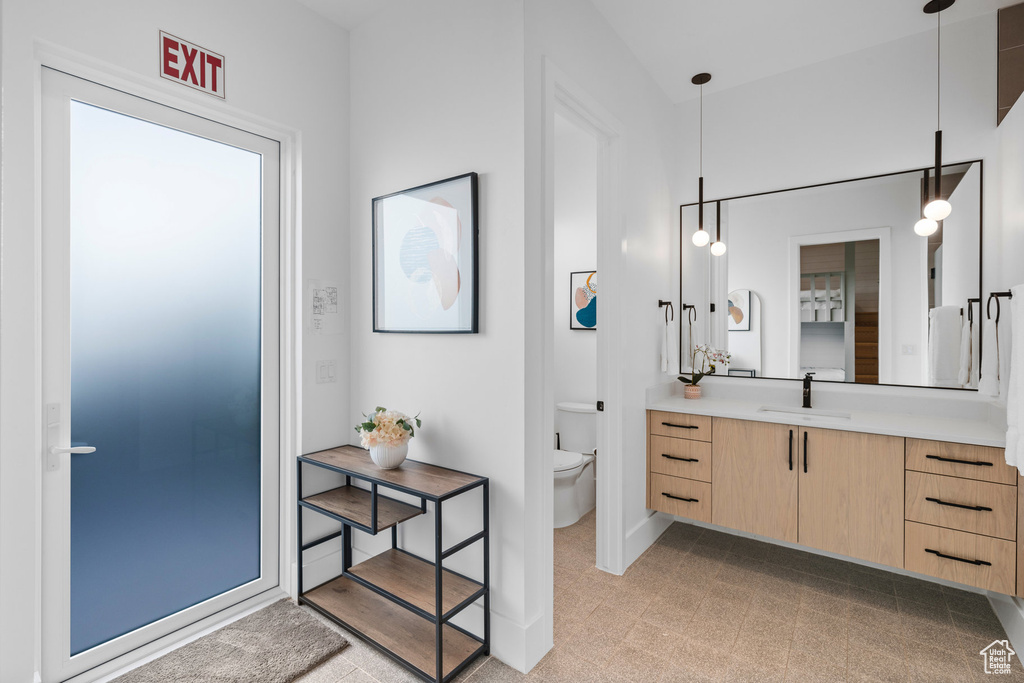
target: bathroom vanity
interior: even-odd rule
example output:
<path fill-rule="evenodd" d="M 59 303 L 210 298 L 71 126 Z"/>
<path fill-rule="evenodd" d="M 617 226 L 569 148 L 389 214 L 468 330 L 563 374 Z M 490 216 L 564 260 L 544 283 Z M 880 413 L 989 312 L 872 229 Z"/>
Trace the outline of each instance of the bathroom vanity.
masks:
<path fill-rule="evenodd" d="M 976 416 L 955 417 L 948 406 L 938 414 L 883 412 L 884 405 L 875 410 L 804 410 L 758 400 L 757 390 L 742 398 L 712 397 L 691 402 L 673 394 L 649 396 L 647 416 L 647 506 L 652 510 L 1014 596 L 1024 593 L 1024 541 L 1017 538 L 1023 527 L 1018 470 L 1005 464 L 1002 446 L 1005 428 Z M 871 406 L 872 394 L 861 395 L 857 407 Z M 974 401 L 974 411 L 986 409 Z"/>

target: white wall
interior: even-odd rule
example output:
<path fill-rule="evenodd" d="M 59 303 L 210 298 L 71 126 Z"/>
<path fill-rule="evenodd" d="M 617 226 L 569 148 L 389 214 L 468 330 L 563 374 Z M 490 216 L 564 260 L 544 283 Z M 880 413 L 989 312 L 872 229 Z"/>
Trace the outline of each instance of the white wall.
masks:
<path fill-rule="evenodd" d="M 922 167 L 931 162 L 935 115 L 934 31 L 930 31 L 706 96 L 704 100 L 704 157 L 705 197 L 712 199 Z M 944 156 L 946 163 L 979 158 L 993 162 L 998 149 L 1006 147 L 1011 138 L 995 134 L 996 14 L 991 14 L 943 27 L 943 106 Z M 996 211 L 1002 185 L 994 162 L 985 166 L 984 292 L 999 288 L 1012 268 L 1003 234 Z M 698 122 L 697 99 L 678 105 L 678 126 L 685 134 L 677 156 L 679 182 L 673 195 L 678 204 L 696 201 Z M 707 251 L 684 244 L 684 300 L 705 296 Z M 705 307 L 701 312 L 702 340 L 709 316 Z M 688 238 L 696 226 L 685 226 L 683 238 Z M 715 79 L 729 79 L 728 73 L 717 73 Z"/>
<path fill-rule="evenodd" d="M 354 425 L 361 412 L 382 405 L 412 413 L 422 411 L 423 426 L 411 444 L 409 457 L 490 477 L 491 483 L 492 653 L 516 667 L 525 666 L 525 573 L 532 530 L 525 529 L 525 516 L 534 492 L 524 486 L 525 459 L 538 457 L 524 447 L 524 408 L 523 155 L 523 67 L 522 2 L 497 0 L 440 0 L 429 4 L 407 0 L 390 5 L 351 33 L 352 223 L 350 270 L 352 325 L 351 410 L 334 417 L 345 425 Z M 371 260 L 371 198 L 471 171 L 480 173 L 479 335 L 373 334 L 372 329 Z M 479 499 L 445 504 L 446 546 L 477 530 Z M 476 548 L 453 557 L 450 566 L 479 577 L 480 563 Z M 415 551 L 432 554 L 431 534 L 410 540 Z M 364 538 L 358 541 L 362 549 L 372 547 Z"/>
<path fill-rule="evenodd" d="M 597 335 L 591 330 L 570 330 L 569 321 L 572 312 L 570 282 L 570 272 L 597 270 L 597 141 L 592 135 L 557 114 L 555 118 L 554 187 L 554 259 L 555 269 L 554 314 L 555 360 L 554 394 L 556 402 L 569 401 L 592 403 L 597 400 Z M 560 429 L 556 413 L 556 430 Z"/>
<path fill-rule="evenodd" d="M 999 256 L 987 261 L 985 269 L 986 294 L 992 290 L 1003 290 L 1024 282 L 1024 117 L 1024 103 L 1018 103 L 1010 111 L 998 128 L 999 152 L 997 163 L 1001 191 L 994 221 L 1000 228 L 992 231 L 986 223 L 986 256 L 991 253 Z M 990 275 L 992 270 L 996 270 L 997 276 Z M 993 243 L 989 249 L 989 239 Z"/>
<path fill-rule="evenodd" d="M 346 278 L 348 202 L 348 33 L 289 0 L 225 0 L 215 3 L 187 0 L 172 4 L 140 3 L 123 0 L 93 0 L 71 3 L 54 0 L 4 0 L 2 35 L 3 135 L 2 279 L 0 283 L 0 617 L 0 681 L 30 681 L 39 662 L 39 557 L 40 417 L 37 279 L 39 271 L 36 150 L 38 125 L 36 40 L 77 53 L 115 75 L 213 112 L 293 131 L 298 140 L 299 205 L 302 242 L 301 266 L 305 277 L 337 279 L 347 300 Z M 308 451 L 341 442 L 348 431 L 348 367 L 347 321 L 340 335 L 303 340 L 303 450 Z M 158 30 L 165 30 L 226 55 L 226 102 L 158 78 Z M 340 370 L 337 384 L 315 385 L 312 379 L 315 359 L 337 359 Z"/>
<path fill-rule="evenodd" d="M 937 259 L 941 268 L 941 300 L 943 305 L 955 305 L 963 307 L 965 316 L 967 311 L 967 298 L 978 296 L 979 262 L 973 257 L 977 250 L 980 219 L 979 211 L 963 209 L 962 197 L 971 207 L 980 193 L 982 170 L 975 164 L 967 172 L 950 196 L 950 203 L 955 209 L 943 222 L 941 258 Z M 974 314 L 979 312 L 975 304 Z"/>

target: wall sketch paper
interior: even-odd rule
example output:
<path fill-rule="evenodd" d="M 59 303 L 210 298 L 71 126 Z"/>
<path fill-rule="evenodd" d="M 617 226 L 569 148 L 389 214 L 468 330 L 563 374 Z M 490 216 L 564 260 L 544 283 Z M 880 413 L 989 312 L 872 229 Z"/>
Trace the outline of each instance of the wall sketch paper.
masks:
<path fill-rule="evenodd" d="M 373 332 L 440 333 L 476 333 L 478 328 L 478 268 L 477 173 L 467 174 L 373 199 Z"/>
<path fill-rule="evenodd" d="M 307 283 L 306 292 L 306 302 L 308 326 L 309 333 L 313 335 L 331 335 L 340 334 L 342 330 L 338 302 L 338 286 L 336 282 L 310 279 Z"/>
<path fill-rule="evenodd" d="M 597 321 L 597 271 L 584 271 L 582 272 L 571 272 L 570 277 L 570 329 L 596 329 Z"/>
<path fill-rule="evenodd" d="M 728 296 L 728 331 L 750 331 L 750 290 L 743 289 L 730 292 Z"/>

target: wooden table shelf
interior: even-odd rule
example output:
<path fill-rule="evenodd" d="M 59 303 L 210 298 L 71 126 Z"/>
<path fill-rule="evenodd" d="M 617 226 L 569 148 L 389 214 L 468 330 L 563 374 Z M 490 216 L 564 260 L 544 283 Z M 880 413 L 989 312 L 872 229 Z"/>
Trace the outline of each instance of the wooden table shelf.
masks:
<path fill-rule="evenodd" d="M 392 549 L 383 552 L 351 568 L 350 573 L 405 601 L 429 614 L 436 614 L 435 565 L 398 549 Z M 447 615 L 481 590 L 483 585 L 445 569 L 442 584 L 443 613 Z"/>
<path fill-rule="evenodd" d="M 296 474 L 297 498 L 297 535 L 299 604 L 306 604 L 388 654 L 420 678 L 438 683 L 449 683 L 478 655 L 490 653 L 489 585 L 489 481 L 485 478 L 408 459 L 398 469 L 384 470 L 374 465 L 366 450 L 345 446 L 298 457 Z M 482 532 L 448 546 L 442 544 L 442 510 L 444 501 L 478 488 L 482 489 Z M 323 584 L 304 592 L 302 552 L 339 538 L 342 544 L 341 574 Z M 402 522 L 427 513 L 430 502 L 434 520 L 434 563 L 398 548 L 398 527 Z M 483 544 L 482 583 L 443 568 L 443 559 L 478 541 Z M 374 535 L 390 528 L 391 548 L 357 565 L 352 563 L 354 529 Z M 303 493 L 303 466 L 320 468 L 344 475 L 344 485 L 304 497 Z M 342 523 L 342 529 L 306 542 L 303 536 L 303 511 L 325 515 Z M 483 635 L 474 635 L 448 622 L 454 615 L 483 600 Z M 420 499 L 417 506 L 382 494 L 388 490 Z"/>
<path fill-rule="evenodd" d="M 372 494 L 368 491 L 351 485 L 347 485 L 303 498 L 302 502 L 346 519 L 366 529 L 370 529 L 372 522 Z M 377 532 L 382 531 L 410 518 L 423 514 L 423 509 L 382 495 L 377 495 Z"/>
<path fill-rule="evenodd" d="M 349 629 L 355 631 L 374 644 L 398 657 L 404 664 L 412 666 L 422 677 L 433 678 L 436 670 L 435 637 L 435 625 L 346 577 L 339 577 L 302 595 L 304 601 Z M 443 676 L 447 677 L 461 664 L 482 651 L 485 645 L 446 624 L 443 629 Z"/>

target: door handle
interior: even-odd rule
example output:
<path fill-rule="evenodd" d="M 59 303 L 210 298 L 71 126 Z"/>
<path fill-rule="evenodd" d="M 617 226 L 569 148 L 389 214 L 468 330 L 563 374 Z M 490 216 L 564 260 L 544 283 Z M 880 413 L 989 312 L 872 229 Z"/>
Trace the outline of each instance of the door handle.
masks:
<path fill-rule="evenodd" d="M 791 428 L 789 431 L 789 470 L 792 471 L 793 469 L 793 431 Z"/>
<path fill-rule="evenodd" d="M 96 452 L 96 448 L 90 446 L 70 447 L 66 448 L 51 446 L 49 450 L 50 455 L 69 454 L 88 454 Z"/>
<path fill-rule="evenodd" d="M 803 469 L 804 473 L 808 473 L 807 460 L 807 452 L 808 436 L 808 432 L 804 430 L 803 437 Z"/>

